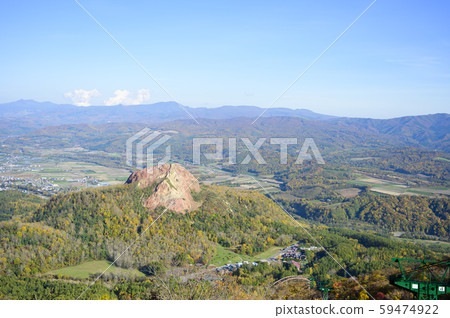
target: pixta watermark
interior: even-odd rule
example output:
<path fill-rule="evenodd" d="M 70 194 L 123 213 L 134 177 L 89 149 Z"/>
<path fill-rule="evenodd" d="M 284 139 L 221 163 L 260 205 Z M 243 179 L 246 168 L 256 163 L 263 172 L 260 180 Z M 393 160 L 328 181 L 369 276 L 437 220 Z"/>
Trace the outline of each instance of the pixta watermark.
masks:
<path fill-rule="evenodd" d="M 261 150 L 266 145 L 274 145 L 278 147 L 279 159 L 279 164 L 288 164 L 289 153 L 298 152 L 296 156 L 295 164 L 301 164 L 307 160 L 315 160 L 317 164 L 326 164 L 313 138 L 297 139 L 299 138 L 280 138 L 276 137 L 270 138 L 259 138 L 252 142 L 250 138 L 244 137 L 240 138 L 232 137 L 228 138 L 222 137 L 204 137 L 200 138 L 192 138 L 192 163 L 196 165 L 204 164 L 208 160 L 222 161 L 230 165 L 237 164 L 248 164 L 253 159 L 259 164 L 263 165 L 267 163 Z M 126 140 L 126 163 L 130 166 L 135 166 L 140 169 L 164 164 L 171 160 L 171 146 L 168 142 L 172 137 L 169 133 L 160 131 L 153 131 L 148 128 L 145 128 Z M 247 153 L 243 159 L 238 160 L 238 147 L 240 153 Z M 162 155 L 161 152 L 161 147 L 165 147 Z M 156 150 L 158 153 L 158 160 L 155 154 Z"/>

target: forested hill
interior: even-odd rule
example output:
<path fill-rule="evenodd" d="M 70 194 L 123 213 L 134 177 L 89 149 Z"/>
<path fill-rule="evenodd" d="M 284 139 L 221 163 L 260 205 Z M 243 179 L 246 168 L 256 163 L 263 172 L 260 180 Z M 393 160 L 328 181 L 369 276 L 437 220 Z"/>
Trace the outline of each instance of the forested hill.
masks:
<path fill-rule="evenodd" d="M 195 194 L 195 199 L 202 204 L 200 208 L 184 215 L 168 211 L 157 221 L 156 226 L 148 226 L 165 210 L 161 207 L 151 211 L 142 206 L 142 198 L 149 196 L 153 191 L 151 187 L 141 189 L 134 184 L 125 185 L 91 189 L 55 196 L 22 222 L 14 221 L 1 222 L 3 256 L 6 260 L 3 264 L 3 270 L 12 270 L 19 274 L 30 272 L 41 272 L 67 265 L 74 265 L 88 259 L 114 259 L 148 227 L 150 227 L 130 250 L 119 259 L 117 266 L 139 268 L 153 262 L 159 262 L 167 266 L 179 262 L 208 264 L 215 253 L 215 245 L 219 244 L 239 253 L 251 255 L 261 252 L 275 245 L 283 245 L 302 238 L 304 234 L 293 226 L 286 214 L 273 202 L 260 193 L 251 191 L 238 191 L 230 188 L 218 187 L 204 187 L 201 192 Z"/>
<path fill-rule="evenodd" d="M 450 200 L 446 198 L 431 198 L 416 196 L 394 196 L 374 194 L 366 192 L 358 196 L 344 200 L 342 203 L 328 205 L 323 203 L 312 203 L 305 200 L 296 200 L 285 203 L 292 209 L 292 213 L 295 213 L 304 218 L 330 224 L 339 222 L 352 221 L 357 221 L 366 222 L 376 225 L 377 229 L 390 232 L 399 231 L 403 231 L 419 236 L 425 234 L 435 236 L 446 242 L 450 239 Z"/>
<path fill-rule="evenodd" d="M 46 201 L 45 200 L 37 196 L 16 191 L 10 190 L 6 190 L 4 191 L 0 191 L 0 221 L 8 220 L 12 218 L 20 216 L 31 212 L 35 210 L 42 204 Z"/>
<path fill-rule="evenodd" d="M 410 146 L 416 147 L 425 146 L 431 149 L 438 149 L 446 152 L 450 152 L 450 114 L 441 113 L 440 114 L 417 116 L 409 116 L 383 120 L 377 119 L 347 118 L 343 119 L 333 120 L 353 127 L 363 129 L 366 131 L 370 131 L 394 138 L 398 138 L 401 141 L 406 142 Z"/>

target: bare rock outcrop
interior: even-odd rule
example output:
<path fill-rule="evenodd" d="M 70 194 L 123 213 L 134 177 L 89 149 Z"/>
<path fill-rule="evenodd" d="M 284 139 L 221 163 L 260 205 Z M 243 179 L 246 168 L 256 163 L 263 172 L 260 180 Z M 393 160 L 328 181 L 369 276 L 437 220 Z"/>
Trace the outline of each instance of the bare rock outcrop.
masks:
<path fill-rule="evenodd" d="M 137 183 L 138 187 L 142 188 L 154 186 L 154 191 L 151 196 L 144 200 L 143 205 L 151 210 L 161 206 L 179 213 L 184 213 L 192 211 L 201 205 L 194 201 L 190 191 L 200 191 L 199 183 L 195 177 L 187 170 L 178 164 L 166 164 L 149 168 L 134 172 L 129 177 L 126 183 Z"/>

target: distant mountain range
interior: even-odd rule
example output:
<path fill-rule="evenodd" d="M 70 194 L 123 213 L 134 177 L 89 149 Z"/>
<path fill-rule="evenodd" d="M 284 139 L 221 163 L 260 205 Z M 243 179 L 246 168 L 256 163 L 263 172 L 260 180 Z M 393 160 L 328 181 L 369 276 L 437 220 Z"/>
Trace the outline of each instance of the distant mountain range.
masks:
<path fill-rule="evenodd" d="M 112 106 L 98 106 L 82 107 L 65 104 L 56 104 L 48 102 L 37 102 L 33 100 L 19 100 L 15 102 L 0 104 L 0 117 L 4 118 L 15 119 L 20 118 L 26 122 L 34 122 L 39 126 L 69 124 L 98 124 L 116 122 L 152 123 L 185 119 L 189 119 L 191 113 L 194 118 L 217 119 L 226 119 L 238 117 L 253 117 L 256 119 L 265 109 L 254 106 L 224 106 L 216 108 L 196 108 L 180 105 L 175 102 L 161 102 L 152 104 L 127 106 L 120 105 Z M 327 120 L 337 117 L 319 114 L 306 109 L 271 108 L 264 113 L 263 117 L 273 117 L 277 116 L 298 117 L 319 120 Z"/>
<path fill-rule="evenodd" d="M 332 143 L 337 138 L 345 136 L 345 140 L 351 141 L 353 135 L 356 144 L 363 142 L 366 138 L 372 142 L 376 140 L 381 143 L 428 148 L 433 150 L 450 151 L 450 114 L 439 114 L 403 117 L 388 119 L 373 119 L 338 117 L 320 114 L 304 109 L 272 108 L 266 111 L 256 125 L 249 125 L 266 109 L 254 106 L 224 106 L 216 108 L 196 108 L 185 106 L 181 106 L 174 102 L 163 102 L 146 105 L 125 106 L 121 105 L 113 106 L 98 106 L 82 107 L 71 105 L 46 102 L 42 103 L 31 100 L 20 100 L 15 102 L 0 104 L 0 136 L 5 137 L 22 135 L 37 129 L 52 126 L 83 124 L 96 125 L 118 123 L 133 123 L 172 128 L 182 127 L 193 132 L 205 133 L 205 129 L 231 131 L 255 129 L 268 132 L 276 132 L 278 136 L 286 136 L 291 134 L 307 136 L 318 135 L 328 136 L 328 142 Z M 205 126 L 200 128 L 189 116 L 185 110 Z M 39 131 L 34 131 L 33 135 L 39 135 Z"/>

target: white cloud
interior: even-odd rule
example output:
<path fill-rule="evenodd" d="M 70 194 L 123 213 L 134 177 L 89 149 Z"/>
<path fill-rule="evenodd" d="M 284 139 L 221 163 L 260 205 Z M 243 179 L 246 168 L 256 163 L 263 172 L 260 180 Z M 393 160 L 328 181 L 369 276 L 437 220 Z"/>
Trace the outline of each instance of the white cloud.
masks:
<path fill-rule="evenodd" d="M 126 90 L 115 90 L 114 92 L 114 96 L 109 98 L 103 102 L 107 106 L 122 104 L 124 104 L 130 94 L 130 92 Z"/>
<path fill-rule="evenodd" d="M 89 91 L 81 89 L 77 89 L 72 92 L 67 92 L 63 95 L 67 98 L 71 99 L 74 105 L 81 106 L 89 106 L 91 105 L 90 101 L 92 97 L 96 97 L 101 95 L 99 91 L 95 89 Z"/>
<path fill-rule="evenodd" d="M 142 104 L 150 100 L 150 89 L 140 89 L 134 97 L 130 91 L 124 89 L 124 90 L 114 90 L 114 96 L 109 98 L 103 102 L 108 106 L 121 104 L 124 105 L 137 105 Z"/>
<path fill-rule="evenodd" d="M 150 100 L 150 90 L 148 89 L 141 89 L 138 91 L 137 100 L 138 104 L 141 104 L 146 102 Z"/>

